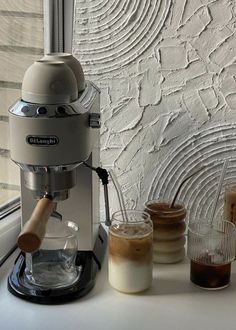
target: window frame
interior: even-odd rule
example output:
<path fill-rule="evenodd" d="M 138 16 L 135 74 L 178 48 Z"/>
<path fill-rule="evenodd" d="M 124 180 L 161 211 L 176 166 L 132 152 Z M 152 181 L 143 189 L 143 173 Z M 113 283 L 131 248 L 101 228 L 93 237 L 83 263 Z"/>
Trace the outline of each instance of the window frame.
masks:
<path fill-rule="evenodd" d="M 75 0 L 43 0 L 43 11 L 44 19 L 43 23 L 44 29 L 44 53 L 57 52 L 65 52 L 72 53 L 73 25 L 75 5 Z M 14 203 L 10 209 L 10 204 L 12 201 L 7 202 L 3 207 L 5 214 L 4 213 L 0 220 L 0 266 L 16 247 L 16 241 L 21 229 L 21 217 L 20 198 L 18 198 L 18 204 Z"/>
<path fill-rule="evenodd" d="M 75 0 L 44 0 L 44 49 L 45 53 L 58 52 L 72 53 L 73 28 L 74 22 L 74 14 L 76 2 Z"/>
<path fill-rule="evenodd" d="M 3 218 L 0 222 L 0 267 L 2 263 L 11 252 L 15 249 L 16 245 L 16 239 L 19 234 L 21 227 L 21 211 L 18 207 L 18 210 L 14 211 L 13 213 L 9 214 Z"/>

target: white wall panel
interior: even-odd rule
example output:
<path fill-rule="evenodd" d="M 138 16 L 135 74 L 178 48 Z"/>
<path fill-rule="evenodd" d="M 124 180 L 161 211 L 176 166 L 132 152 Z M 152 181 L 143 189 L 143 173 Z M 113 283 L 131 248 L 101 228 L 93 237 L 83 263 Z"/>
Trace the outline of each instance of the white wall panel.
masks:
<path fill-rule="evenodd" d="M 83 65 L 86 77 L 95 81 L 102 91 L 102 100 L 101 161 L 104 166 L 113 166 L 123 189 L 127 207 L 141 208 L 145 200 L 159 197 L 171 200 L 179 183 L 188 173 L 205 165 L 205 169 L 183 187 L 180 197 L 188 207 L 190 216 L 194 219 L 208 217 L 211 211 L 212 203 L 223 160 L 227 157 L 232 158 L 225 182 L 236 180 L 236 121 L 236 5 L 234 1 L 226 0 L 130 0 L 126 1 L 106 0 L 76 0 L 76 17 L 74 39 L 74 52 Z M 118 209 L 117 201 L 113 196 L 112 190 L 112 210 Z M 223 206 L 223 191 L 218 206 L 219 213 Z"/>

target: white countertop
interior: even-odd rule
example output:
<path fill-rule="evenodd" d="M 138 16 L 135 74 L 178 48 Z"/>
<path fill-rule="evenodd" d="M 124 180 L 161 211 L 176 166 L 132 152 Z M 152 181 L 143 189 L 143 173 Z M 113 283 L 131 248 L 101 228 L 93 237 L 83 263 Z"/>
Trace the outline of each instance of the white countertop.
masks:
<path fill-rule="evenodd" d="M 152 288 L 141 294 L 130 295 L 117 292 L 110 287 L 107 281 L 107 262 L 104 262 L 102 270 L 98 275 L 95 287 L 88 295 L 81 299 L 64 305 L 39 305 L 20 300 L 7 291 L 7 278 L 18 252 L 16 251 L 5 263 L 0 269 L 0 330 L 7 330 L 55 330 L 94 330 L 155 330 L 227 330 L 236 330 L 236 262 L 232 264 L 231 284 L 228 288 L 217 291 L 207 291 L 197 288 L 189 282 L 189 265 L 187 261 L 183 263 L 174 265 L 158 265 L 154 267 L 154 276 Z"/>

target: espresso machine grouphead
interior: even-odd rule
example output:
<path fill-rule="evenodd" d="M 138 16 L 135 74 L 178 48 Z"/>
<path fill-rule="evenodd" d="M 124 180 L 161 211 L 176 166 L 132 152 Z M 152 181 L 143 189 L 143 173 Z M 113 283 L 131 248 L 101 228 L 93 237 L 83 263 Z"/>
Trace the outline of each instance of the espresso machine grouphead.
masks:
<path fill-rule="evenodd" d="M 23 234 L 28 233 L 32 228 L 33 235 L 23 236 L 23 246 L 31 245 L 28 250 L 23 248 L 24 252 L 19 255 L 8 281 L 8 289 L 15 295 L 21 298 L 40 303 L 60 303 L 84 295 L 93 287 L 97 270 L 101 267 L 101 263 L 106 249 L 106 233 L 99 224 L 99 179 L 93 170 L 99 163 L 100 94 L 98 89 L 91 81 L 85 81 L 83 71 L 79 62 L 71 54 L 61 53 L 53 53 L 45 56 L 40 60 L 31 65 L 25 73 L 22 84 L 22 98 L 15 103 L 9 110 L 11 153 L 12 160 L 20 167 L 21 177 L 21 201 Z M 50 215 L 72 221 L 79 227 L 79 248 L 77 253 L 76 262 L 80 272 L 78 280 L 65 287 L 53 289 L 46 287 L 36 287 L 27 281 L 25 274 L 26 261 L 29 251 L 32 264 L 34 260 L 34 255 L 40 247 L 40 241 L 35 245 L 35 237 L 42 239 L 45 232 L 46 220 Z M 46 208 L 40 213 L 42 207 Z M 34 213 L 37 208 L 39 212 Z"/>

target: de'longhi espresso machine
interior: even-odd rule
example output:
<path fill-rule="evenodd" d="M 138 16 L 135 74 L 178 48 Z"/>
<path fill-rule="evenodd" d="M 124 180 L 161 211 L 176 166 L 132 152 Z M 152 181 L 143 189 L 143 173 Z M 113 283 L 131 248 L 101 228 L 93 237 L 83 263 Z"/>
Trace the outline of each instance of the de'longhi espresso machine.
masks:
<path fill-rule="evenodd" d="M 79 62 L 71 54 L 61 53 L 53 53 L 45 56 L 30 66 L 24 76 L 22 86 L 22 98 L 15 103 L 9 110 L 11 151 L 11 159 L 20 167 L 21 177 L 21 193 L 22 231 L 18 239 L 18 244 L 22 251 L 15 262 L 13 269 L 8 279 L 8 290 L 18 297 L 34 302 L 45 304 L 60 303 L 83 296 L 94 286 L 96 274 L 102 263 L 106 248 L 107 236 L 99 221 L 99 177 L 104 185 L 107 221 L 109 225 L 109 212 L 107 190 L 108 179 L 106 171 L 96 167 L 99 163 L 100 94 L 98 89 L 91 81 L 85 81 L 83 71 Z M 53 288 L 35 285 L 29 282 L 25 274 L 27 266 L 26 257 L 30 258 L 33 263 L 32 253 L 40 249 L 40 245 L 46 230 L 48 218 L 52 216 L 59 222 L 61 218 L 70 219 L 79 226 L 79 245 L 75 262 L 80 274 L 73 283 Z"/>

